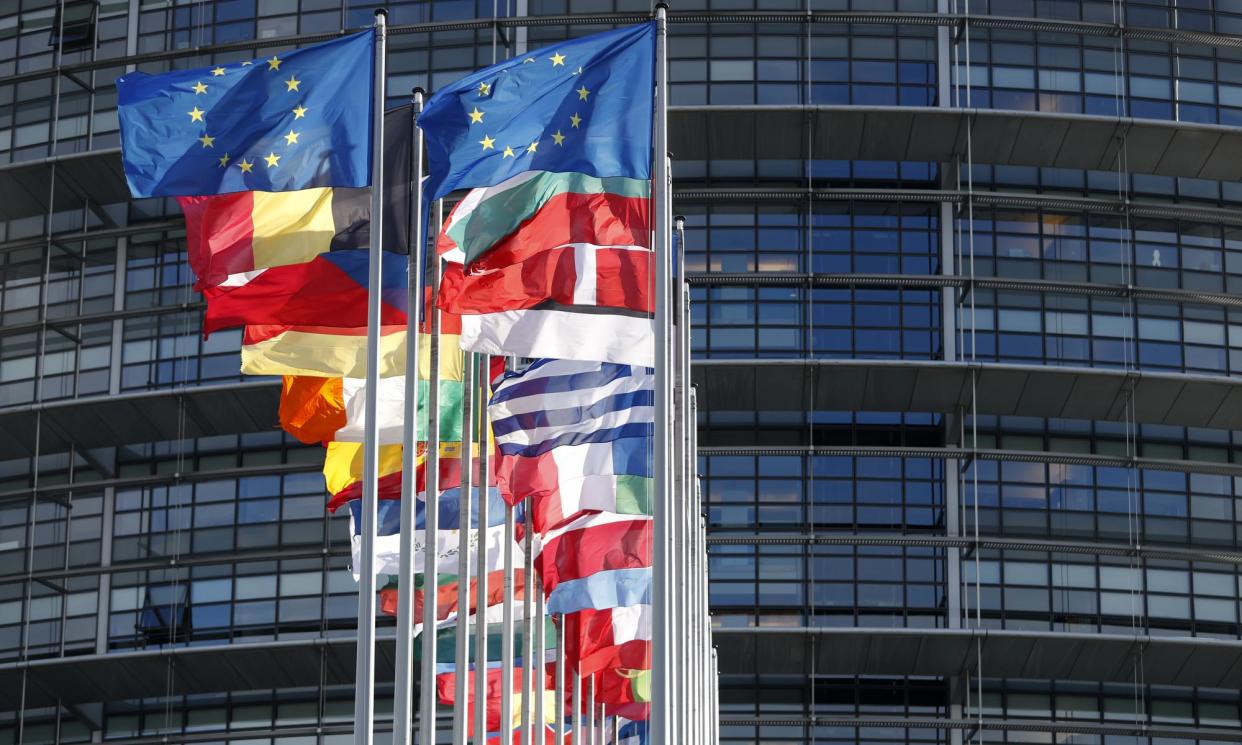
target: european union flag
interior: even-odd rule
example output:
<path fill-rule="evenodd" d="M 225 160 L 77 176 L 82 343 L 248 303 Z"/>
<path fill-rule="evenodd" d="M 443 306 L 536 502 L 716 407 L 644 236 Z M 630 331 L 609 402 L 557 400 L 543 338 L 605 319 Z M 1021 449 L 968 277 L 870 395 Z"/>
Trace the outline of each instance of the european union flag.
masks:
<path fill-rule="evenodd" d="M 375 31 L 371 30 L 263 59 L 156 75 L 130 72 L 117 80 L 123 165 L 133 197 L 210 195 L 244 191 L 285 191 L 321 187 L 369 187 Z"/>
<path fill-rule="evenodd" d="M 429 165 L 428 198 L 435 200 L 456 189 L 495 185 L 522 171 L 577 172 L 599 177 L 651 178 L 656 26 L 649 23 L 580 38 L 524 55 L 467 76 L 432 95 L 418 121 L 426 136 Z"/>

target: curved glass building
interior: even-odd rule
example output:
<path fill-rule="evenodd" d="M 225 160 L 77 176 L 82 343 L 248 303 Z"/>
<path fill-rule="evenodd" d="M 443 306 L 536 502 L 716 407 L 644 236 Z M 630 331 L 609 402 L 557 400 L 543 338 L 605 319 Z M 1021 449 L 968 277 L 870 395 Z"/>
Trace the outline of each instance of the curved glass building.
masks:
<path fill-rule="evenodd" d="M 1164 745 L 1242 740 L 1242 548 L 1242 52 L 1242 3 L 1225 0 L 676 0 L 669 22 L 675 210 L 686 217 L 704 509 L 709 527 L 711 600 L 721 672 L 721 740 L 729 743 L 1047 743 Z M 150 72 L 258 57 L 370 24 L 375 4 L 345 0 L 10 0 L 0 6 L 0 692 L 0 745 L 95 742 L 343 745 L 351 741 L 356 593 L 348 566 L 347 523 L 325 514 L 319 451 L 286 438 L 276 425 L 277 381 L 238 376 L 238 331 L 201 339 L 201 299 L 191 291 L 180 212 L 170 200 L 129 200 L 118 155 L 115 77 L 132 68 Z M 649 4 L 624 0 L 391 1 L 389 85 L 394 106 L 417 84 L 432 89 L 505 56 L 647 17 Z M 378 668 L 391 679 L 390 621 Z M 380 685 L 379 718 L 391 717 L 391 686 Z"/>

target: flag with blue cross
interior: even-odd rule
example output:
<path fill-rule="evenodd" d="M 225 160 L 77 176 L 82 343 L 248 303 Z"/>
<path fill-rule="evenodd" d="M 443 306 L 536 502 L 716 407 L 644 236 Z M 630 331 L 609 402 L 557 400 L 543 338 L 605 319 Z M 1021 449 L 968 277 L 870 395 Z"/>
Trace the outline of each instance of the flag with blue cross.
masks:
<path fill-rule="evenodd" d="M 156 75 L 129 72 L 117 80 L 123 166 L 133 197 L 210 195 L 246 191 L 288 191 L 319 187 L 367 187 L 370 181 L 375 34 L 374 29 L 266 58 Z"/>
<path fill-rule="evenodd" d="M 479 70 L 438 91 L 429 100 L 417 123 L 425 132 L 430 173 L 426 187 L 428 200 L 438 199 L 456 189 L 493 186 L 522 171 L 573 172 L 598 177 L 651 178 L 656 22 L 647 23 L 574 39 Z"/>

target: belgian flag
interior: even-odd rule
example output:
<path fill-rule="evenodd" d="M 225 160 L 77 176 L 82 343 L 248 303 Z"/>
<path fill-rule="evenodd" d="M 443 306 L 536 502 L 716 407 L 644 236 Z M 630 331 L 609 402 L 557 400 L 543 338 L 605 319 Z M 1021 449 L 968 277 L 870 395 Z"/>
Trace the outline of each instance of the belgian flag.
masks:
<path fill-rule="evenodd" d="M 369 188 L 315 188 L 288 192 L 250 192 L 178 198 L 186 220 L 188 259 L 196 278 L 195 288 L 203 292 L 209 304 L 204 331 L 246 324 L 355 326 L 358 315 L 365 319 L 365 273 L 371 226 Z M 413 142 L 410 106 L 390 110 L 385 114 L 383 244 L 386 253 L 385 266 L 405 263 L 392 255 L 409 253 L 410 164 Z M 386 308 L 384 323 L 404 324 L 404 307 Z M 384 283 L 404 286 L 404 269 L 399 277 L 387 276 Z"/>

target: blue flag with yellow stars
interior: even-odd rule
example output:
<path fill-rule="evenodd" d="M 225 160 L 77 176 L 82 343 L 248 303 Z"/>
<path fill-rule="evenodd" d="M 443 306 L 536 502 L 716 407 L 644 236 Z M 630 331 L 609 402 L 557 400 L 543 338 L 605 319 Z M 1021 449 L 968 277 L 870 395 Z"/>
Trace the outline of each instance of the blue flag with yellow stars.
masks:
<path fill-rule="evenodd" d="M 456 189 L 495 185 L 516 174 L 528 170 L 582 173 L 598 177 L 651 178 L 656 23 L 648 23 L 571 40 L 475 72 L 437 92 L 429 100 L 417 123 L 425 132 L 429 164 L 428 199 L 438 199 Z"/>
<path fill-rule="evenodd" d="M 371 30 L 266 58 L 156 75 L 129 72 L 117 80 L 123 166 L 133 197 L 210 195 L 246 191 L 285 191 L 321 187 L 369 187 L 375 31 Z"/>

